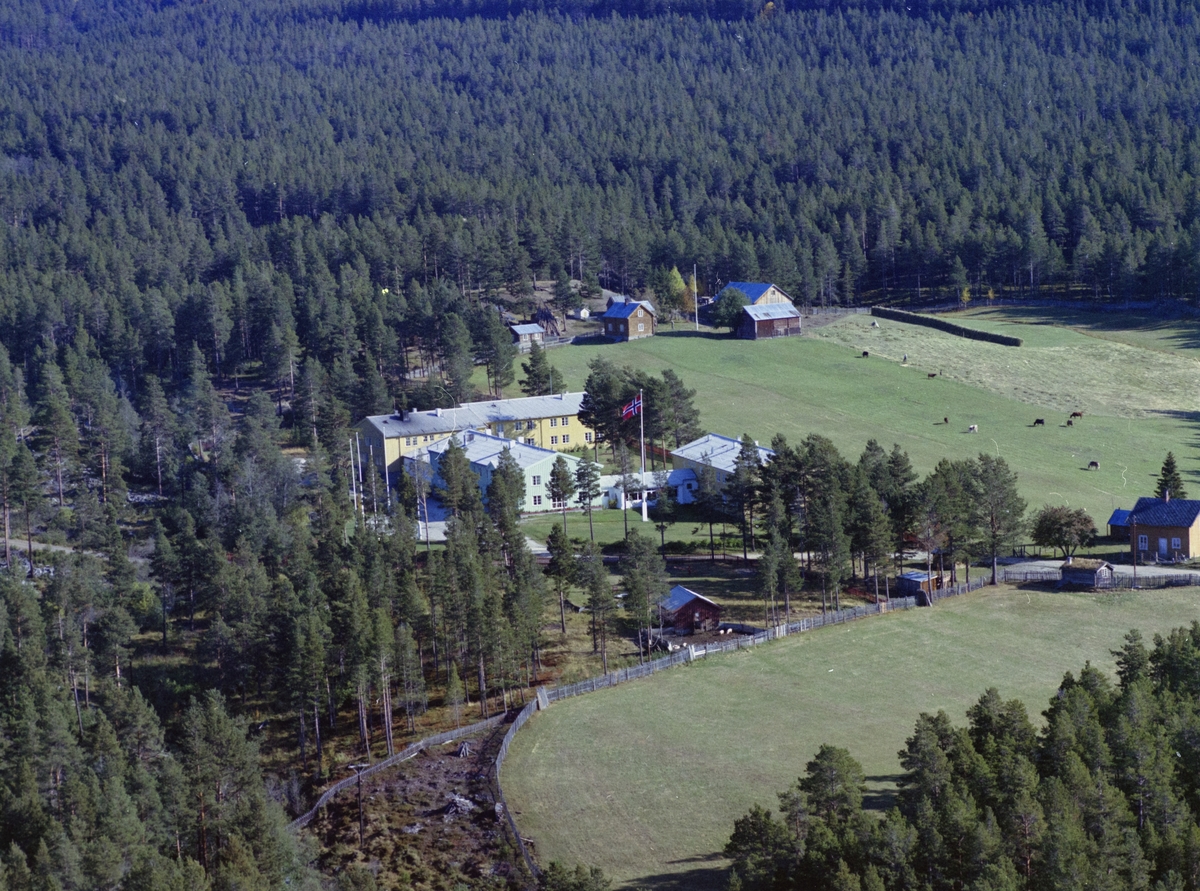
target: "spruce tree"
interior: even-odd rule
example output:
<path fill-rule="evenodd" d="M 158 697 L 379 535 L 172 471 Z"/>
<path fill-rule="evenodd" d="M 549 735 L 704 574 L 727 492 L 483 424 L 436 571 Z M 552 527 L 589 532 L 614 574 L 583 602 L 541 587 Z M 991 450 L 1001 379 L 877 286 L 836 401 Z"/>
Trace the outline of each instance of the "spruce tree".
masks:
<path fill-rule="evenodd" d="M 1155 492 L 1155 497 L 1159 499 L 1172 498 L 1183 500 L 1188 497 L 1180 474 L 1176 465 L 1176 460 L 1173 453 L 1169 451 L 1162 465 Z"/>

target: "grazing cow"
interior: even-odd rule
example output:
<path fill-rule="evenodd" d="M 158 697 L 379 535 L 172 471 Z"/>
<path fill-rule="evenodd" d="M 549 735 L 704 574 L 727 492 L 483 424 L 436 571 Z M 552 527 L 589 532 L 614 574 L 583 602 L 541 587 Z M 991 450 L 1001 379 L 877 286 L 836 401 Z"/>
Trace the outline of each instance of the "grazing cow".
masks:
<path fill-rule="evenodd" d="M 1042 418 L 1038 418 L 1034 420 L 1033 426 L 1045 426 L 1045 420 Z"/>
<path fill-rule="evenodd" d="M 935 373 L 928 373 L 927 377 L 931 379 L 935 378 L 938 375 Z"/>
<path fill-rule="evenodd" d="M 864 350 L 862 353 L 862 357 L 864 358 L 868 358 L 869 356 L 869 351 Z"/>
<path fill-rule="evenodd" d="M 943 423 L 946 425 L 950 424 L 949 423 L 948 417 L 944 417 L 943 419 Z"/>
<path fill-rule="evenodd" d="M 968 433 L 978 433 L 978 426 L 974 424 L 970 425 L 969 424 Z"/>
<path fill-rule="evenodd" d="M 1080 411 L 1073 411 L 1069 417 L 1073 419 L 1076 418 L 1082 418 L 1084 414 Z"/>
<path fill-rule="evenodd" d="M 1068 419 L 1066 423 L 1066 426 L 1071 427 L 1073 426 L 1073 421 L 1072 419 Z"/>
<path fill-rule="evenodd" d="M 1099 461 L 1090 461 L 1088 465 L 1088 470 L 1099 470 Z"/>

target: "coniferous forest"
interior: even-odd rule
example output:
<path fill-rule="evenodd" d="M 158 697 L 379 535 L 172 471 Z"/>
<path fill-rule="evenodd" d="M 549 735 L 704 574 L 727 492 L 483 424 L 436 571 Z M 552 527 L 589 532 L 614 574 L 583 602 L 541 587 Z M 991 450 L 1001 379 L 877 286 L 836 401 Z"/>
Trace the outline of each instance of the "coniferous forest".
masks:
<path fill-rule="evenodd" d="M 497 294 L 526 298 L 539 278 L 651 295 L 668 270 L 697 266 L 701 293 L 716 294 L 728 280 L 771 280 L 808 305 L 1027 297 L 1194 302 L 1200 295 L 1200 8 L 1189 2 L 801 2 L 585 0 L 519 5 L 493 1 L 271 0 L 133 3 L 0 0 L 0 481 L 8 570 L 0 576 L 0 889 L 317 888 L 314 856 L 283 825 L 330 777 L 329 745 L 392 752 L 391 726 L 415 728 L 432 688 L 460 690 L 474 716 L 502 706 L 536 675 L 549 596 L 517 524 L 517 474 L 499 470 L 485 510 L 459 459 L 450 546 L 420 557 L 409 517 L 417 494 L 402 480 L 385 532 L 352 518 L 346 429 L 363 413 L 450 404 L 477 394 L 479 364 L 493 393 L 515 384 L 510 336 L 488 304 Z M 1118 690 L 1077 688 L 1107 714 L 1152 702 L 1140 674 Z M 1182 813 L 1191 791 L 1137 813 L 1137 832 Z M 1132 840 L 1132 817 L 1120 812 L 1110 844 Z M 1176 864 L 1195 843 L 1161 835 Z M 1097 741 L 1079 755 L 1088 770 L 1108 756 Z M 1025 725 L 1014 726 L 1021 758 L 1036 754 Z M 1067 785 L 1041 806 L 1073 808 Z M 34 538 L 75 553 L 34 552 Z M 1133 773 L 1110 778 L 1128 796 Z M 1096 786 L 1096 808 L 1116 795 Z"/>

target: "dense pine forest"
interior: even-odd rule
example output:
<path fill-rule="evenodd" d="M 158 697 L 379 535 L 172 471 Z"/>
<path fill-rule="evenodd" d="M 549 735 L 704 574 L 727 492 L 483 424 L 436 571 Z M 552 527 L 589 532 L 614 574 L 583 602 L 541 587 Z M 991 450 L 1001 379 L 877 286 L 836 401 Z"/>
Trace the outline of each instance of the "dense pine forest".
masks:
<path fill-rule="evenodd" d="M 1003 700 L 995 689 L 988 690 L 968 712 L 968 726 L 956 728 L 945 713 L 920 715 L 900 757 L 899 805 L 879 820 L 863 810 L 863 770 L 846 750 L 823 745 L 797 782 L 779 795 L 779 816 L 758 806 L 738 821 L 725 852 L 735 861 L 730 888 L 781 891 L 790 888 L 875 891 L 897 888 L 1072 891 L 1076 889 L 1193 889 L 1200 880 L 1200 828 L 1196 817 L 1200 787 L 1200 715 L 1197 706 L 1200 624 L 1156 638 L 1151 649 L 1136 631 L 1128 634 L 1117 656 L 1118 684 L 1090 665 L 1066 675 L 1044 714 L 1046 724 L 1039 732 L 1030 721 L 1024 703 Z"/>
<path fill-rule="evenodd" d="M 476 365 L 486 365 L 486 390 L 514 395 L 513 349 L 491 301 L 526 301 L 537 278 L 665 298 L 669 269 L 697 267 L 701 293 L 716 294 L 727 280 L 773 280 L 807 305 L 976 300 L 997 296 L 1193 301 L 1200 296 L 1200 10 L 1190 3 L 688 3 L 578 2 L 533 4 L 268 0 L 138 4 L 4 0 L 0 5 L 0 479 L 8 570 L 0 576 L 0 889 L 318 888 L 315 854 L 283 828 L 346 753 L 393 752 L 392 728 L 416 728 L 433 688 L 474 717 L 505 707 L 538 675 L 550 594 L 518 528 L 516 474 L 498 471 L 486 508 L 460 472 L 447 548 L 419 553 L 410 517 L 416 494 L 406 479 L 389 499 L 380 480 L 361 482 L 373 503 L 356 518 L 348 492 L 347 428 L 359 415 L 405 406 L 428 408 L 480 395 Z M 413 872 L 381 878 L 383 887 L 499 886 L 502 880 Z M 1148 680 L 1109 692 L 1088 677 L 1088 697 L 1115 714 Z M 614 400 L 634 381 L 655 399 L 652 378 L 609 368 Z M 1187 803 L 1169 796 L 1136 825 L 1143 834 Z M 1033 741 L 1020 726 L 1020 755 L 1033 758 Z M 825 549 L 852 559 L 841 538 Z M 358 872 L 343 887 L 373 887 Z M 52 556 L 34 543 L 76 549 Z M 776 520 L 789 505 L 761 504 Z"/>

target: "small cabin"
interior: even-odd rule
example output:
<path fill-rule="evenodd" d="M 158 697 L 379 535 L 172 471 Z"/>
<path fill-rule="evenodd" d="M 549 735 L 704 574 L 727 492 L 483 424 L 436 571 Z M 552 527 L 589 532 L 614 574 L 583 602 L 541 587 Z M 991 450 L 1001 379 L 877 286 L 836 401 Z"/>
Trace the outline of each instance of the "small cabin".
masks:
<path fill-rule="evenodd" d="M 678 634 L 690 634 L 701 631 L 714 631 L 720 626 L 721 606 L 682 585 L 676 585 L 663 600 L 658 603 L 660 625 L 672 628 Z"/>
<path fill-rule="evenodd" d="M 520 352 L 529 352 L 533 343 L 537 343 L 540 347 L 544 342 L 545 330 L 540 324 L 518 324 L 510 326 L 513 342 L 517 345 Z"/>
<path fill-rule="evenodd" d="M 1114 569 L 1112 565 L 1102 560 L 1082 558 L 1073 558 L 1063 563 L 1060 568 L 1061 574 L 1061 584 L 1089 588 L 1107 588 L 1113 585 Z"/>
<path fill-rule="evenodd" d="M 1111 539 L 1123 542 L 1128 542 L 1130 531 L 1129 520 L 1131 511 L 1124 509 L 1115 509 L 1107 522 L 1108 536 Z"/>
<path fill-rule="evenodd" d="M 742 314 L 737 330 L 737 337 L 744 339 L 764 339 L 777 337 L 801 335 L 802 331 L 801 313 L 791 303 L 772 303 L 774 304 L 750 305 L 743 307 Z"/>
<path fill-rule="evenodd" d="M 897 595 L 903 597 L 916 597 L 919 605 L 929 605 L 928 595 L 943 588 L 943 576 L 936 572 L 911 571 L 902 574 L 897 578 L 896 587 Z"/>

